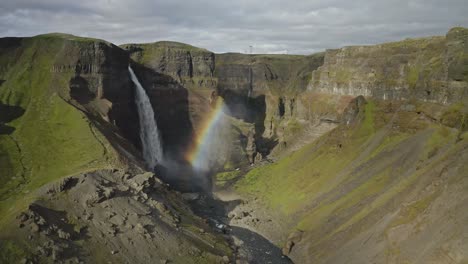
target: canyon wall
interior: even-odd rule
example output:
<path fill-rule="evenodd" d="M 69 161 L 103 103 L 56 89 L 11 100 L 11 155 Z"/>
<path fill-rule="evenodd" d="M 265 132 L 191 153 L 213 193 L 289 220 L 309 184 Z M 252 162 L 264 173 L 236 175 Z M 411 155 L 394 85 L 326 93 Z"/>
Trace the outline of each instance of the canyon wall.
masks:
<path fill-rule="evenodd" d="M 189 145 L 194 136 L 194 124 L 200 123 L 201 113 L 205 113 L 210 106 L 207 95 L 199 96 L 190 91 L 194 90 L 207 89 L 213 90 L 216 86 L 216 81 L 213 76 L 214 68 L 214 54 L 206 50 L 197 48 L 189 45 L 175 42 L 159 42 L 150 44 L 127 44 L 120 46 L 128 51 L 132 60 L 132 67 L 149 96 L 156 115 L 156 120 L 160 129 L 166 156 L 175 159 L 183 159 L 185 148 Z"/>
<path fill-rule="evenodd" d="M 323 63 L 323 53 L 309 56 L 285 55 L 252 55 L 228 53 L 216 55 L 216 66 L 215 75 L 218 80 L 218 92 L 225 98 L 233 116 L 255 123 L 257 136 L 272 137 L 279 133 L 277 129 L 282 121 L 295 117 L 304 118 L 301 112 L 297 111 L 300 107 L 299 95 L 305 91 L 311 76 L 311 72 Z"/>
<path fill-rule="evenodd" d="M 50 34 L 27 38 L 0 38 L 0 99 L 0 123 L 4 123 L 0 132 L 0 166 L 1 170 L 0 205 L 0 216 L 11 206 L 18 208 L 15 204 L 16 200 L 46 183 L 67 175 L 93 169 L 113 167 L 118 168 L 126 168 L 129 164 L 126 159 L 128 153 L 139 154 L 123 137 L 138 140 L 138 119 L 134 110 L 132 88 L 129 84 L 127 69 L 129 58 L 125 52 L 114 45 L 101 40 L 81 38 L 63 34 Z"/>
<path fill-rule="evenodd" d="M 136 69 L 149 93 L 155 109 L 161 116 L 172 117 L 165 120 L 161 117 L 160 122 L 164 140 L 179 152 L 190 141 L 201 122 L 204 113 L 209 110 L 210 100 L 213 90 L 224 99 L 230 115 L 244 122 L 234 135 L 235 141 L 233 149 L 241 149 L 251 162 L 259 154 L 257 159 L 268 154 L 278 142 L 277 138 L 284 134 L 284 128 L 290 120 L 298 118 L 305 120 L 307 111 L 298 95 L 305 91 L 310 80 L 312 71 L 323 64 L 323 53 L 309 56 L 289 55 L 251 55 L 234 53 L 218 54 L 188 45 L 174 42 L 157 42 L 150 44 L 127 44 L 120 46 L 129 51 L 131 58 L 136 64 Z M 233 154 L 238 163 L 245 158 Z M 180 121 L 175 124 L 174 119 Z"/>
<path fill-rule="evenodd" d="M 341 95 L 350 95 L 355 96 L 362 95 L 387 100 L 415 99 L 446 104 L 468 98 L 468 29 L 460 28 L 454 28 L 448 32 L 446 36 L 415 39 L 407 39 L 403 41 L 370 46 L 354 46 L 326 51 L 324 64 L 315 71 L 308 87 L 309 91 Z"/>
<path fill-rule="evenodd" d="M 307 56 L 289 55 L 254 55 L 234 53 L 217 54 L 185 44 L 173 42 L 158 42 L 150 44 L 127 44 L 120 46 L 130 52 L 131 58 L 147 72 L 144 82 L 152 94 L 153 107 L 160 110 L 163 116 L 181 117 L 176 124 L 161 119 L 163 133 L 166 141 L 174 143 L 181 142 L 181 146 L 190 140 L 200 123 L 201 118 L 208 108 L 211 92 L 216 91 L 226 102 L 230 115 L 252 125 L 255 129 L 241 129 L 243 149 L 247 149 L 246 138 L 253 135 L 255 147 L 248 155 L 255 156 L 257 152 L 262 156 L 268 155 L 274 149 L 280 149 L 296 140 L 297 133 L 314 134 L 315 126 L 326 122 L 333 124 L 339 121 L 339 116 L 351 98 L 361 95 L 386 100 L 417 100 L 445 104 L 463 100 L 468 97 L 468 88 L 467 29 L 455 28 L 448 32 L 446 36 L 415 39 L 370 46 L 355 46 L 332 50 Z"/>
<path fill-rule="evenodd" d="M 119 263 L 135 261 L 140 263 L 150 261 L 184 263 L 213 263 L 233 254 L 225 239 L 193 213 L 179 194 L 169 189 L 151 172 L 143 173 L 144 167 L 139 151 L 134 147 L 140 145 L 138 116 L 134 98 L 134 86 L 130 79 L 128 68 L 130 60 L 127 52 L 103 40 L 84 38 L 63 34 L 49 34 L 26 38 L 0 38 L 0 263 L 68 263 L 74 262 L 101 263 L 111 260 Z M 165 75 L 151 74 L 156 83 L 179 86 L 177 82 Z M 121 238 L 123 231 L 129 235 L 125 240 Z M 142 69 L 139 74 L 146 75 Z M 169 115 L 162 118 L 174 118 Z"/>
<path fill-rule="evenodd" d="M 162 41 L 160 42 L 145 44 L 125 44 L 120 46 L 129 52 L 133 60 L 148 67 L 161 74 L 168 75 L 178 82 L 186 88 L 216 88 L 216 81 L 213 75 L 215 66 L 215 60 L 214 53 L 204 49 L 199 48 L 186 44 L 176 42 Z"/>

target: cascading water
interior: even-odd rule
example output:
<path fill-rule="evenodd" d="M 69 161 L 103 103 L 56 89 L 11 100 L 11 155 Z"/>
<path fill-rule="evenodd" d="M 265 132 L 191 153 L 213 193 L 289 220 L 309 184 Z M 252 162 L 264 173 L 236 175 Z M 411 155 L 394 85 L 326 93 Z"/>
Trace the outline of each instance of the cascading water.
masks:
<path fill-rule="evenodd" d="M 128 68 L 131 78 L 136 87 L 136 93 L 135 100 L 139 117 L 140 131 L 140 137 L 142 144 L 143 153 L 143 157 L 152 170 L 153 170 L 157 163 L 162 161 L 163 152 L 162 151 L 162 147 L 153 109 L 149 99 L 144 89 L 130 66 Z"/>

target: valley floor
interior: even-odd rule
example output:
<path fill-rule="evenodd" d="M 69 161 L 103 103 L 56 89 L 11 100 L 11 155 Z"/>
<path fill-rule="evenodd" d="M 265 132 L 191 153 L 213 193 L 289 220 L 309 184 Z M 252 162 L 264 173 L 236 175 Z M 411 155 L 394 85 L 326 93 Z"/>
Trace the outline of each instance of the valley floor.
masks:
<path fill-rule="evenodd" d="M 235 245 L 237 263 L 269 264 L 284 264 L 293 263 L 290 259 L 282 254 L 280 244 L 275 244 L 275 241 L 270 240 L 273 233 L 275 233 L 271 218 L 267 218 L 265 214 L 258 218 L 257 217 L 266 212 L 264 208 L 249 202 L 234 192 L 225 190 L 211 194 L 196 194 L 196 198 L 190 202 L 195 213 L 211 222 L 218 231 L 226 233 L 229 237 L 231 242 Z M 269 236 L 268 238 L 264 236 L 266 230 Z M 260 231 L 260 227 L 263 232 Z"/>

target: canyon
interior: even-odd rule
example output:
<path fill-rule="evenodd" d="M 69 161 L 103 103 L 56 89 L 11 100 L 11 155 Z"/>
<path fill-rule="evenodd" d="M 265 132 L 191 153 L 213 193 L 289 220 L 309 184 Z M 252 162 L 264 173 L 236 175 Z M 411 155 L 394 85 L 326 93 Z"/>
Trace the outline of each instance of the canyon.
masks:
<path fill-rule="evenodd" d="M 18 263 L 201 263 L 465 263 L 468 259 L 467 201 L 468 197 L 468 28 L 450 29 L 445 36 L 429 37 L 368 46 L 351 46 L 309 55 L 248 54 L 232 53 L 219 54 L 186 44 L 166 41 L 152 43 L 115 45 L 105 41 L 57 33 L 25 38 L 0 38 L 0 263 Z"/>

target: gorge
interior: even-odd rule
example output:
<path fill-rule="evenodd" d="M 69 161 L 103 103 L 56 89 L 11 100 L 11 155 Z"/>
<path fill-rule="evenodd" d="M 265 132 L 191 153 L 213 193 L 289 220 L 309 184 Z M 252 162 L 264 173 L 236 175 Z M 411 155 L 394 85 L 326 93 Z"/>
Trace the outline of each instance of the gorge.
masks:
<path fill-rule="evenodd" d="M 116 45 L 102 40 L 57 33 L 21 38 L 0 38 L 0 263 L 249 263 L 465 263 L 468 259 L 468 209 L 468 29 L 458 27 L 449 30 L 445 36 L 427 37 L 369 46 L 351 46 L 308 55 L 249 54 L 231 53 L 219 54 L 186 44 L 166 41 L 153 43 Z"/>

